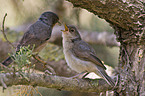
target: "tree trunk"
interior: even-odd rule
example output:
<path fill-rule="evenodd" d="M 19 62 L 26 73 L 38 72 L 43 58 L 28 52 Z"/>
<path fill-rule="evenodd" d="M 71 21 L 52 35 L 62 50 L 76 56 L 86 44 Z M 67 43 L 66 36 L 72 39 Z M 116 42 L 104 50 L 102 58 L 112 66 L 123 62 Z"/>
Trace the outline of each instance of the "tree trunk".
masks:
<path fill-rule="evenodd" d="M 145 42 L 144 44 L 145 38 L 145 32 L 144 34 L 145 26 L 145 19 L 144 21 L 145 15 L 145 6 L 144 8 L 145 1 L 141 0 L 67 0 L 70 1 L 76 7 L 80 7 L 86 9 L 94 14 L 99 16 L 99 17 L 104 19 L 111 24 L 111 26 L 115 29 L 115 33 L 118 41 L 121 43 L 118 69 L 119 81 L 118 79 L 119 85 L 118 90 L 117 90 L 120 96 L 142 96 L 144 91 L 143 81 L 143 77 L 145 61 L 145 51 L 144 53 L 145 46 L 144 48 Z"/>
<path fill-rule="evenodd" d="M 143 95 L 144 90 L 143 77 L 144 71 L 145 59 L 144 54 L 145 56 L 144 45 L 145 44 L 141 43 L 141 38 L 139 41 L 139 39 L 141 36 L 137 38 L 137 34 L 131 35 L 127 38 L 126 33 L 126 31 L 119 31 L 121 32 L 117 32 L 120 34 L 118 39 L 121 43 L 120 51 L 119 62 L 119 67 L 118 65 L 119 72 L 118 70 L 119 76 L 119 87 L 118 91 L 120 94 L 120 96 L 141 96 L 142 93 Z M 142 32 L 144 31 L 140 32 L 140 35 L 144 33 Z M 131 31 L 127 32 L 130 33 L 131 33 Z M 137 32 L 132 32 L 135 33 Z M 124 37 L 126 38 L 123 38 Z"/>
<path fill-rule="evenodd" d="M 143 76 L 144 66 L 145 58 L 143 58 L 145 54 L 144 55 L 144 50 L 141 48 L 139 47 L 143 47 L 135 44 L 128 44 L 126 45 L 121 46 L 120 51 L 120 57 L 119 70 L 119 74 L 120 80 L 119 78 L 120 84 L 119 82 L 120 95 L 125 96 L 140 96 L 142 91 L 144 90 L 141 90 L 143 86 L 142 87 L 143 83 Z"/>

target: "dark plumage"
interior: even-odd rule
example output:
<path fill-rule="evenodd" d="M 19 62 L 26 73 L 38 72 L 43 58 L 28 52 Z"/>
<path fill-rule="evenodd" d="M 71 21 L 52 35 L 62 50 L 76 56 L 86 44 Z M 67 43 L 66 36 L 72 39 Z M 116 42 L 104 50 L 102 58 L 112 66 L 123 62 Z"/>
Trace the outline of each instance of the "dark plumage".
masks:
<path fill-rule="evenodd" d="M 34 50 L 34 52 L 38 52 L 42 50 L 43 46 L 44 47 L 51 36 L 52 31 L 53 27 L 59 20 L 59 18 L 55 13 L 51 12 L 44 12 L 34 24 L 32 24 L 24 34 L 18 45 L 16 49 L 16 52 L 19 51 L 21 46 L 26 46 L 30 45 L 30 49 L 31 48 L 35 45 Z M 1 63 L 6 66 L 7 66 L 13 62 L 12 57 L 9 57 Z"/>

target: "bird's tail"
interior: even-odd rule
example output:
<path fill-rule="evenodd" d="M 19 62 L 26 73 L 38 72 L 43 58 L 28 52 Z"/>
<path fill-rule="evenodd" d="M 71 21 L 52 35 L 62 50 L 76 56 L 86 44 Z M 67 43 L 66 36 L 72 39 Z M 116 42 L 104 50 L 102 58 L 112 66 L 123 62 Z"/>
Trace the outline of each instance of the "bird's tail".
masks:
<path fill-rule="evenodd" d="M 10 65 L 13 61 L 12 57 L 8 57 L 7 59 L 2 62 L 2 64 L 6 66 Z"/>
<path fill-rule="evenodd" d="M 99 72 L 102 78 L 103 77 L 107 82 L 107 83 L 113 87 L 115 86 L 115 84 L 113 80 L 112 81 L 111 77 L 109 77 L 105 71 L 106 70 L 99 70 Z"/>

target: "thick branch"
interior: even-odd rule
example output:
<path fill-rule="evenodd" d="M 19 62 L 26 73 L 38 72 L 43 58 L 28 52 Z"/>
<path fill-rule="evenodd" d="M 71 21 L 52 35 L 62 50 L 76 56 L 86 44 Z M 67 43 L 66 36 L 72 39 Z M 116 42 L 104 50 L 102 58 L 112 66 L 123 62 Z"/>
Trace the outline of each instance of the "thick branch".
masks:
<path fill-rule="evenodd" d="M 91 12 L 100 17 L 104 19 L 114 26 L 128 30 L 131 29 L 135 30 L 139 30 L 139 27 L 144 26 L 145 22 L 143 25 L 142 23 L 144 20 L 145 15 L 143 15 L 144 11 L 144 6 L 142 2 L 141 2 L 142 0 L 111 0 L 66 0 L 69 1 L 76 7 L 80 7 L 86 9 Z"/>
<path fill-rule="evenodd" d="M 86 92 L 99 92 L 97 93 L 103 92 L 109 90 L 110 90 L 113 88 L 107 84 L 105 80 L 100 79 L 96 80 L 92 80 L 86 79 L 88 80 L 78 79 L 74 79 L 63 77 L 55 76 L 51 76 L 44 74 L 35 74 L 33 73 L 29 74 L 25 74 L 28 78 L 29 81 L 27 81 L 27 79 L 23 77 L 18 73 L 15 74 L 11 73 L 1 73 L 0 75 L 1 83 L 0 81 L 0 86 L 5 85 L 9 86 L 16 85 L 25 85 L 40 86 L 49 88 L 53 88 L 61 90 L 73 91 Z"/>

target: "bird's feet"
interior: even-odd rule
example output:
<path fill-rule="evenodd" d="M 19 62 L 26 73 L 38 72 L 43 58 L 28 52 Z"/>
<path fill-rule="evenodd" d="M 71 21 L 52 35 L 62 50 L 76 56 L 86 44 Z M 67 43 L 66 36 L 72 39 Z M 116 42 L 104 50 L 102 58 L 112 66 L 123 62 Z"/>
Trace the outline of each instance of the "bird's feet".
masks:
<path fill-rule="evenodd" d="M 115 90 L 119 82 L 119 79 L 118 74 L 116 79 L 115 86 L 111 89 L 114 90 Z"/>
<path fill-rule="evenodd" d="M 90 73 L 86 72 L 81 72 L 83 73 L 80 73 L 74 76 L 68 78 L 75 79 L 77 78 L 78 79 L 86 78 L 84 77 L 86 76 Z"/>
<path fill-rule="evenodd" d="M 42 63 L 43 63 L 43 67 L 46 68 L 46 64 L 47 64 L 44 60 L 43 61 L 41 57 L 37 55 L 33 55 L 33 58 Z"/>
<path fill-rule="evenodd" d="M 37 55 L 33 55 L 33 58 L 42 63 L 44 68 L 49 69 L 45 71 L 50 75 L 53 74 L 54 76 L 56 74 L 53 68 L 47 64 L 48 63 L 43 60 L 42 59 L 41 57 Z M 51 74 L 49 74 L 50 72 Z M 51 71 L 48 71 L 49 70 Z"/>
<path fill-rule="evenodd" d="M 47 70 L 45 70 L 45 74 L 51 75 L 55 75 L 54 74 Z"/>

